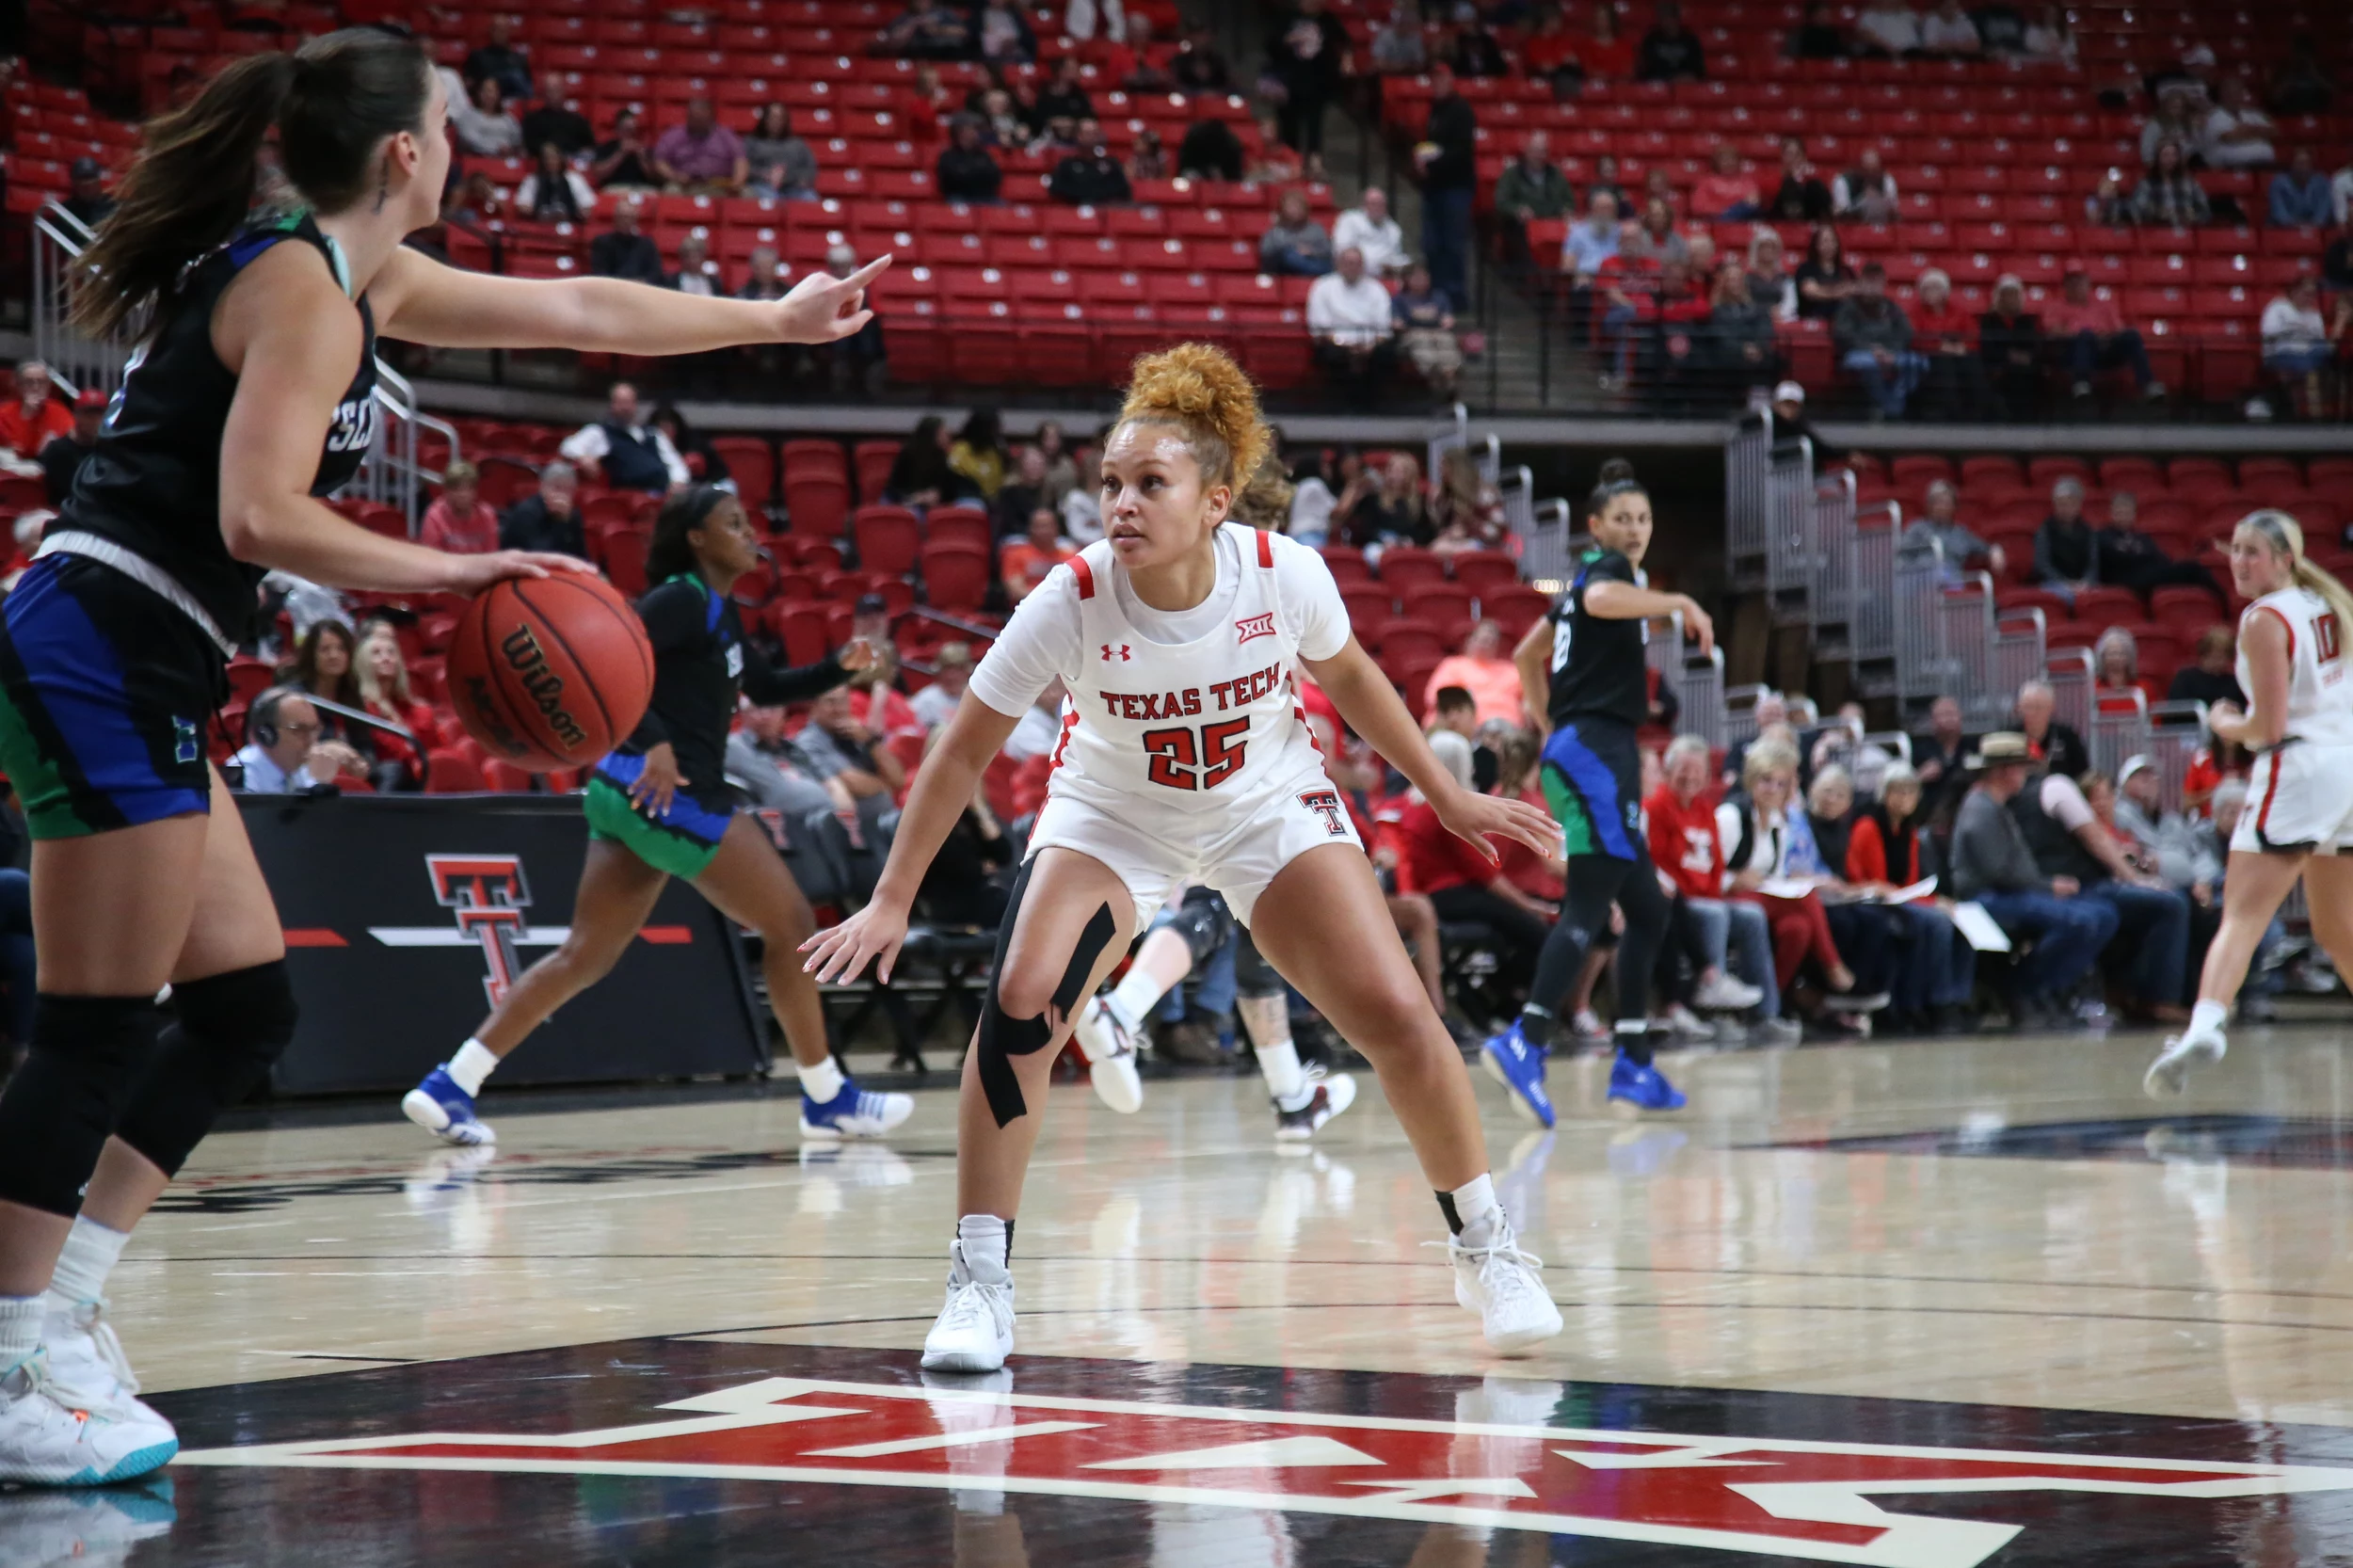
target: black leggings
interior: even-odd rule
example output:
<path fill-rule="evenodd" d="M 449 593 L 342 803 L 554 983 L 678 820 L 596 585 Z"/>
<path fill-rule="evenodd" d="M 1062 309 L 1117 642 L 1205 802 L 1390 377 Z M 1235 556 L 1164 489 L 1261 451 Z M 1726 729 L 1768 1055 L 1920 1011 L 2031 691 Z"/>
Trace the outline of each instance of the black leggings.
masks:
<path fill-rule="evenodd" d="M 1614 968 L 1615 1013 L 1620 1023 L 1648 1020 L 1651 980 L 1673 910 L 1645 847 L 1638 845 L 1636 858 L 1629 860 L 1600 854 L 1572 856 L 1568 860 L 1567 888 L 1561 914 L 1539 956 L 1529 1005 L 1553 1017 L 1572 988 L 1598 933 L 1607 933 L 1612 904 L 1622 912 L 1625 923 Z M 1639 1062 L 1648 1063 L 1650 1053 L 1646 1035 L 1629 1031 L 1618 1034 L 1618 1044 Z"/>

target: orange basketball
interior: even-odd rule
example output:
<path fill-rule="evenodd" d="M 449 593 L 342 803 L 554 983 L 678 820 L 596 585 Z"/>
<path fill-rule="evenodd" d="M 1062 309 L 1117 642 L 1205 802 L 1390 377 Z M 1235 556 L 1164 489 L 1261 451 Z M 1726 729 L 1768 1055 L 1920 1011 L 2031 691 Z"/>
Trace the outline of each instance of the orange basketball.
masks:
<path fill-rule="evenodd" d="M 596 760 L 633 732 L 649 701 L 654 675 L 653 652 L 638 616 L 627 600 L 600 576 L 561 570 L 546 578 L 504 580 L 471 600 L 461 615 L 447 653 L 446 679 L 448 694 L 466 729 L 495 757 L 534 772 L 573 767 Z"/>

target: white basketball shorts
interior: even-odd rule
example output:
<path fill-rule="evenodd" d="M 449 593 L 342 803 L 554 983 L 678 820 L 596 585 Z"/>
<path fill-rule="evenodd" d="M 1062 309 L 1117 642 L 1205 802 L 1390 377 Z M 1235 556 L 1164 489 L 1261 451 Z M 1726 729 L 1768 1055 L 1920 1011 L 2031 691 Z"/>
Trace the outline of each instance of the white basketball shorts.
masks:
<path fill-rule="evenodd" d="M 2296 742 L 2268 750 L 2257 758 L 2249 779 L 2248 799 L 2229 844 L 2232 851 L 2255 852 L 2312 849 L 2329 854 L 2353 844 L 2353 748 Z"/>

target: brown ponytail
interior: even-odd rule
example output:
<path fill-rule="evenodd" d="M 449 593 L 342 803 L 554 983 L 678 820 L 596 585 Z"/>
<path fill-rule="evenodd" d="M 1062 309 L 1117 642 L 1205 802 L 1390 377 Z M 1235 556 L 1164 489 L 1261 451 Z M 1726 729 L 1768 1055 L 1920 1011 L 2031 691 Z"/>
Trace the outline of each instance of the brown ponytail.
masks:
<path fill-rule="evenodd" d="M 430 98 L 431 66 L 417 40 L 375 27 L 348 28 L 313 40 L 293 55 L 271 53 L 244 57 L 220 70 L 193 101 L 149 122 L 143 149 L 121 184 L 118 205 L 86 255 L 72 312 L 75 325 L 95 337 L 131 328 L 143 311 L 170 297 L 186 265 L 226 241 L 257 204 L 261 151 L 275 129 L 285 176 L 298 197 L 320 213 L 343 212 L 381 182 L 375 166 L 384 140 L 399 131 L 440 135 L 422 122 Z"/>

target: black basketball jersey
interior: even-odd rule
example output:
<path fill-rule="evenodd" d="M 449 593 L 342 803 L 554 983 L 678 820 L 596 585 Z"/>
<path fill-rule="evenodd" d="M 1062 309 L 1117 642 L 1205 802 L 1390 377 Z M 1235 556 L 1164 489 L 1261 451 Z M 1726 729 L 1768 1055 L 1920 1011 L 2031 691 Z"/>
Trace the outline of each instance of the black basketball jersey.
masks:
<path fill-rule="evenodd" d="M 1594 549 L 1579 558 L 1572 583 L 1548 614 L 1554 632 L 1547 716 L 1556 729 L 1581 718 L 1608 718 L 1632 728 L 1641 726 L 1646 714 L 1645 622 L 1639 619 L 1609 619 L 1593 616 L 1585 609 L 1585 596 L 1592 584 L 1604 580 L 1637 584 L 1641 578 L 1625 553 Z"/>
<path fill-rule="evenodd" d="M 156 329 L 135 354 L 105 418 L 98 442 L 82 465 L 55 528 L 94 534 L 144 558 L 184 587 L 232 642 L 247 642 L 254 636 L 263 568 L 232 559 L 224 540 L 218 508 L 222 432 L 238 383 L 212 346 L 211 328 L 216 301 L 242 269 L 278 242 L 293 239 L 317 246 L 334 267 L 337 254 L 307 214 L 242 232 L 192 264 L 180 288 L 162 305 Z M 355 376 L 336 409 L 311 488 L 312 495 L 328 495 L 352 479 L 374 441 L 375 328 L 365 297 L 358 301 L 364 336 Z"/>

